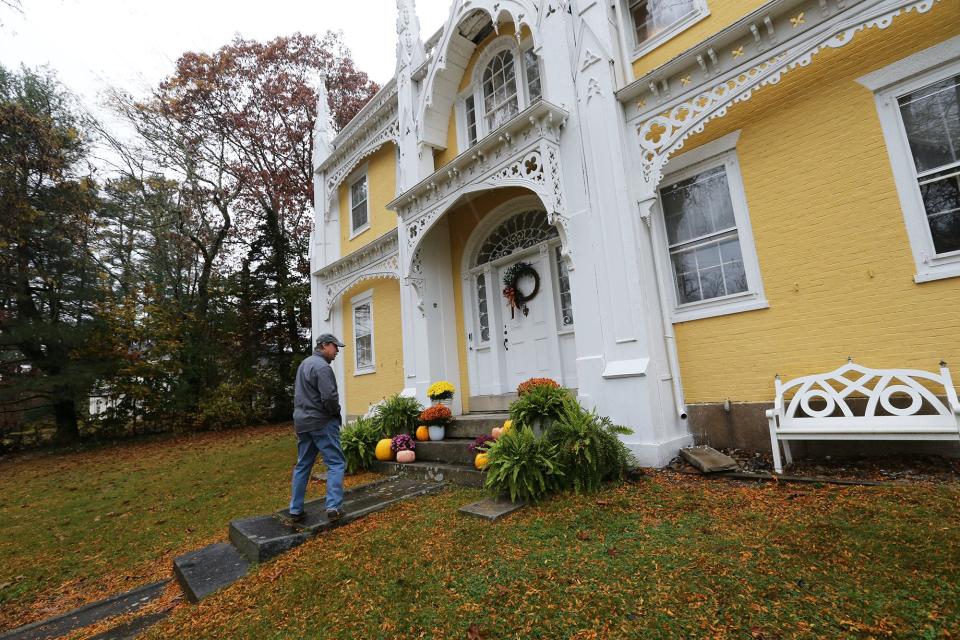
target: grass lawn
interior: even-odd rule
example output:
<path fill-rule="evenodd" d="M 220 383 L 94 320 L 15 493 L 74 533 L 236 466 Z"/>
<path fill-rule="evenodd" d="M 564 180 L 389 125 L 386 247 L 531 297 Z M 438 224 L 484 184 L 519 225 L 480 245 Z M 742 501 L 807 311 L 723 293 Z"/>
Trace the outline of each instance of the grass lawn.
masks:
<path fill-rule="evenodd" d="M 196 606 L 184 606 L 144 637 L 153 638 L 684 638 L 958 638 L 960 633 L 960 528 L 957 524 L 960 487 L 928 484 L 878 488 L 799 485 L 748 485 L 658 473 L 642 483 L 616 487 L 594 496 L 561 496 L 492 524 L 456 513 L 456 508 L 481 496 L 476 490 L 456 489 L 405 503 L 325 535 L 257 569 L 243 581 Z"/>
<path fill-rule="evenodd" d="M 590 496 L 562 495 L 493 524 L 456 513 L 456 508 L 481 496 L 479 491 L 457 488 L 401 504 L 320 537 L 254 570 L 248 577 L 198 605 L 178 604 L 172 616 L 147 632 L 145 638 L 759 638 L 960 638 L 960 485 L 913 484 L 891 487 L 738 484 L 664 472 Z M 0 462 L 0 630 L 169 575 L 172 556 L 224 537 L 228 519 L 278 509 L 287 501 L 289 470 L 295 456 L 289 428 L 273 427 L 132 444 L 76 454 L 31 455 Z"/>
<path fill-rule="evenodd" d="M 28 454 L 4 459 L 0 468 L 0 630 L 43 619 L 97 599 L 170 576 L 172 557 L 226 537 L 228 520 L 284 508 L 289 498 L 289 474 L 296 457 L 295 440 L 288 425 L 140 441 L 75 453 Z M 316 488 L 311 488 L 307 498 L 317 497 Z"/>

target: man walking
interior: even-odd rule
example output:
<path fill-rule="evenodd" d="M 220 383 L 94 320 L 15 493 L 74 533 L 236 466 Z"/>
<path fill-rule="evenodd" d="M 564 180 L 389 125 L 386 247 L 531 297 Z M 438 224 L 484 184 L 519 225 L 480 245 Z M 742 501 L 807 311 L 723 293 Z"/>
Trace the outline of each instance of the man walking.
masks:
<path fill-rule="evenodd" d="M 342 518 L 343 484 L 345 462 L 340 443 L 341 410 L 336 379 L 330 364 L 345 345 L 331 334 L 323 334 L 317 339 L 315 351 L 300 364 L 296 375 L 294 405 L 294 423 L 298 444 L 298 459 L 293 471 L 292 484 L 292 496 L 289 508 L 289 519 L 294 523 L 301 523 L 305 517 L 303 508 L 307 484 L 318 453 L 322 456 L 327 469 L 326 494 L 326 514 L 329 522 Z"/>

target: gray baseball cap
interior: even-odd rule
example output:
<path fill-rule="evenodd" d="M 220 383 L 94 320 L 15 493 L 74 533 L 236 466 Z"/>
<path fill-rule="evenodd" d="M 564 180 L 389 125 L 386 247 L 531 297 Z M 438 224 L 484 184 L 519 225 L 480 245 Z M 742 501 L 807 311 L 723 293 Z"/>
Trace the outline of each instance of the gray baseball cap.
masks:
<path fill-rule="evenodd" d="M 324 333 L 319 336 L 316 341 L 317 348 L 324 343 L 332 343 L 340 347 L 345 347 L 345 344 L 333 335 L 329 333 Z"/>

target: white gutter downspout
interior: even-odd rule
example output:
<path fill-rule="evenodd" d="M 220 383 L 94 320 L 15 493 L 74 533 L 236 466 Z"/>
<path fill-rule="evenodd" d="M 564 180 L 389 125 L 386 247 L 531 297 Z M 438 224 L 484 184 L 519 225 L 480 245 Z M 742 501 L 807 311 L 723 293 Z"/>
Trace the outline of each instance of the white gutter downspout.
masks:
<path fill-rule="evenodd" d="M 652 208 L 656 200 L 656 196 L 637 201 L 641 219 L 645 224 L 647 238 L 655 273 L 655 284 L 658 297 L 663 335 L 667 349 L 668 363 L 675 401 L 675 410 L 681 420 L 687 420 L 687 410 L 684 399 L 684 394 L 680 377 L 680 367 L 673 324 L 668 312 L 668 301 L 662 286 L 661 271 L 652 229 Z"/>

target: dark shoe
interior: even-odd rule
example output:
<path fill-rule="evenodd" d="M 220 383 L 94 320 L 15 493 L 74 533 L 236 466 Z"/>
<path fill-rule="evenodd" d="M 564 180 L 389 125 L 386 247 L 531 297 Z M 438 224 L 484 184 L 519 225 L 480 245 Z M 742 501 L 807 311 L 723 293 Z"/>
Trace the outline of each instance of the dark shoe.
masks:
<path fill-rule="evenodd" d="M 338 520 L 342 518 L 344 514 L 342 510 L 338 509 L 330 509 L 326 511 L 326 515 L 329 522 L 333 522 Z"/>
<path fill-rule="evenodd" d="M 288 511 L 281 515 L 281 520 L 290 525 L 298 525 L 303 523 L 306 516 L 305 512 L 301 512 L 296 514 L 293 514 Z"/>

